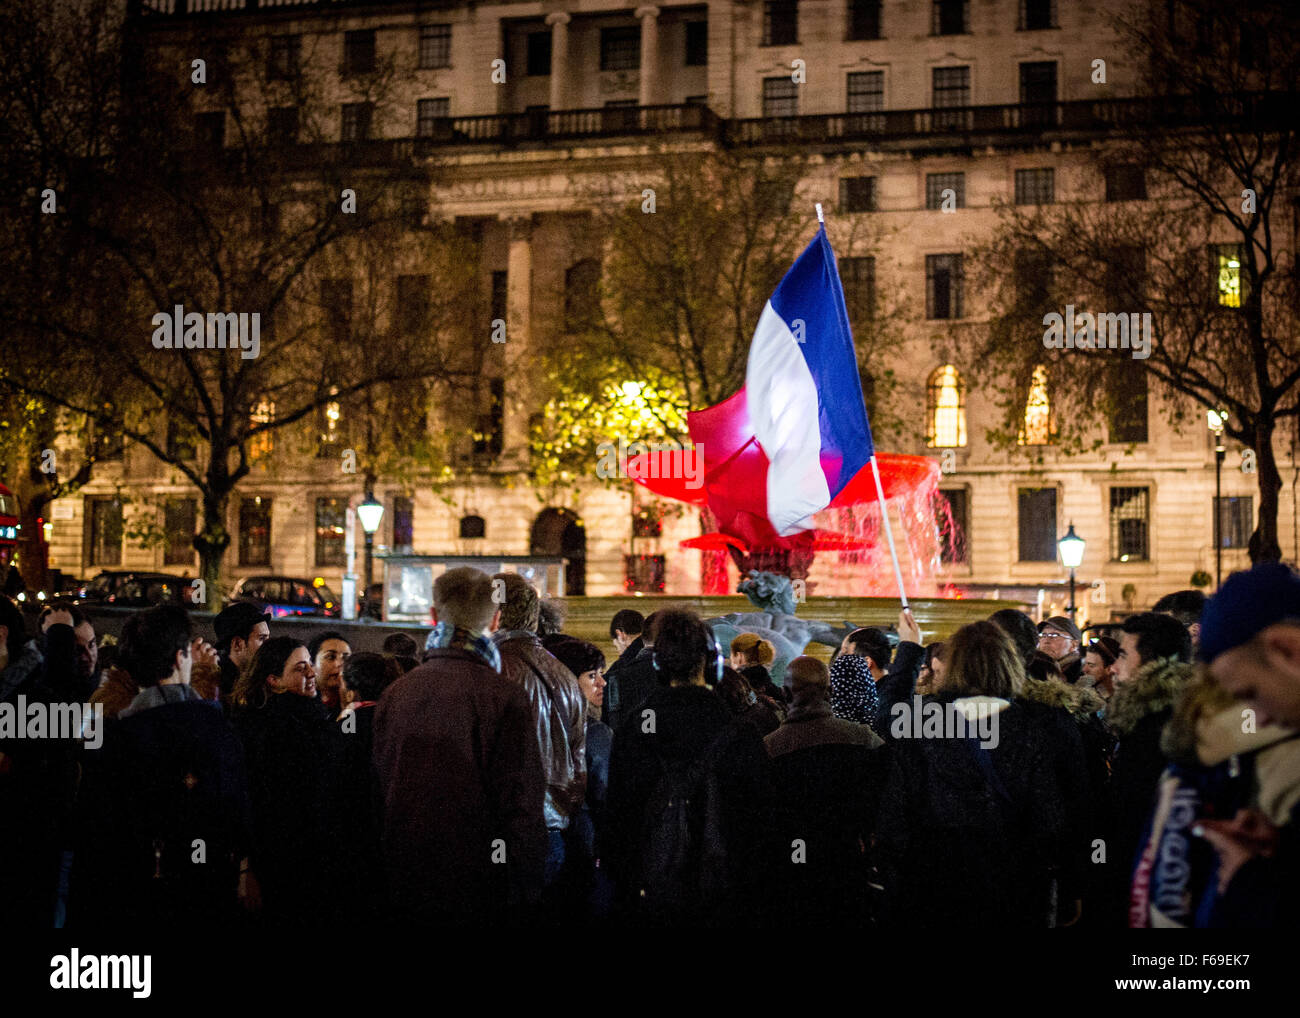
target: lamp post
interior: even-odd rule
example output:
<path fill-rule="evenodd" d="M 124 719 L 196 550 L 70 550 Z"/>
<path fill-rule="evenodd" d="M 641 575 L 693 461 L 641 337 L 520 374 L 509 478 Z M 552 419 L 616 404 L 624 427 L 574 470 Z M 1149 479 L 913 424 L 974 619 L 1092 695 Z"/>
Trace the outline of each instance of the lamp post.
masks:
<path fill-rule="evenodd" d="M 1058 547 L 1062 563 L 1070 572 L 1070 596 L 1068 609 L 1072 620 L 1074 620 L 1076 611 L 1075 595 L 1076 583 L 1075 571 L 1081 563 L 1086 544 L 1075 532 L 1071 520 L 1067 533 L 1058 540 Z"/>
<path fill-rule="evenodd" d="M 365 555 L 363 599 L 367 597 L 372 583 L 373 563 L 373 538 L 380 525 L 384 510 L 383 505 L 374 498 L 373 493 L 368 491 L 365 500 L 357 506 L 356 511 L 365 535 Z"/>
<path fill-rule="evenodd" d="M 1216 590 L 1221 584 L 1221 568 L 1222 546 L 1221 523 L 1221 474 L 1226 451 L 1223 441 L 1223 433 L 1227 419 L 1226 411 L 1207 410 L 1207 425 L 1215 437 L 1215 482 L 1214 523 L 1213 527 L 1216 565 Z"/>

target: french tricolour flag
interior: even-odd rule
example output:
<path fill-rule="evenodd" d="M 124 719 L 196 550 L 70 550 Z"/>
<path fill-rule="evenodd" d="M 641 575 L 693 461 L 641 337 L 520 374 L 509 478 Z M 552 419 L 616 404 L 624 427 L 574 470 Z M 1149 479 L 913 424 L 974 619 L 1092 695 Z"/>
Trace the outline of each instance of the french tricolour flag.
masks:
<path fill-rule="evenodd" d="M 779 535 L 788 536 L 813 527 L 812 514 L 825 508 L 873 456 L 873 445 L 863 397 L 852 336 L 834 254 L 823 226 L 781 281 L 761 314 L 750 348 L 745 386 L 754 433 L 769 462 L 766 483 L 767 509 L 770 522 Z"/>

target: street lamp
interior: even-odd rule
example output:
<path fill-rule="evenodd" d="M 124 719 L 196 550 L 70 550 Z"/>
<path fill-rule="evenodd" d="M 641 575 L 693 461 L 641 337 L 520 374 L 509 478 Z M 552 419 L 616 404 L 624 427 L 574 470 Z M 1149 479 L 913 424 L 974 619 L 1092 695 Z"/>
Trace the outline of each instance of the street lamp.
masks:
<path fill-rule="evenodd" d="M 1075 594 L 1076 581 L 1075 571 L 1081 563 L 1086 545 L 1085 541 L 1076 534 L 1071 520 L 1067 533 L 1058 540 L 1058 547 L 1061 559 L 1063 565 L 1070 570 L 1070 587 L 1069 612 L 1072 620 L 1076 613 Z"/>
<path fill-rule="evenodd" d="M 1227 420 L 1227 411 L 1211 409 L 1207 411 L 1207 423 L 1216 440 L 1215 453 L 1215 481 L 1214 522 L 1213 526 L 1216 564 L 1216 590 L 1221 584 L 1221 566 L 1222 550 L 1221 527 L 1221 474 L 1226 452 L 1223 442 L 1223 433 Z"/>
<path fill-rule="evenodd" d="M 364 597 L 368 597 L 372 582 L 373 562 L 373 538 L 380 525 L 384 510 L 383 504 L 376 500 L 371 492 L 367 492 L 365 500 L 357 506 L 356 511 L 365 535 Z"/>

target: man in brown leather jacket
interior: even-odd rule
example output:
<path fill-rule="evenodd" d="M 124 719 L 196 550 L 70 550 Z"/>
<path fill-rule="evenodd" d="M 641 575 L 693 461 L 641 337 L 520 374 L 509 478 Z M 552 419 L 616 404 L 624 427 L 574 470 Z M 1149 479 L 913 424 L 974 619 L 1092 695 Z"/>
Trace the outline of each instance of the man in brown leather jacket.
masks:
<path fill-rule="evenodd" d="M 544 880 L 547 886 L 554 882 L 564 863 L 564 831 L 568 828 L 571 816 L 582 806 L 586 792 L 585 727 L 586 702 L 576 679 L 565 666 L 544 649 L 536 632 L 540 611 L 539 593 L 522 577 L 512 572 L 494 575 L 494 597 L 500 604 L 500 629 L 492 636 L 501 656 L 503 676 L 524 688 L 532 711 L 546 783 L 544 811 L 549 843 Z"/>

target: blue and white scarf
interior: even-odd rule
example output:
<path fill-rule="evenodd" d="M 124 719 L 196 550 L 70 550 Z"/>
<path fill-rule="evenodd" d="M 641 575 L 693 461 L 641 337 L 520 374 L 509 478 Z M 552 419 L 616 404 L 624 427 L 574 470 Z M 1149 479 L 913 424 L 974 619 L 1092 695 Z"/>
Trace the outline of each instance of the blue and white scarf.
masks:
<path fill-rule="evenodd" d="M 472 635 L 469 631 L 446 622 L 438 622 L 433 628 L 426 639 L 425 650 L 427 651 L 455 646 L 476 655 L 497 672 L 501 672 L 501 660 L 497 648 L 488 634 Z"/>

